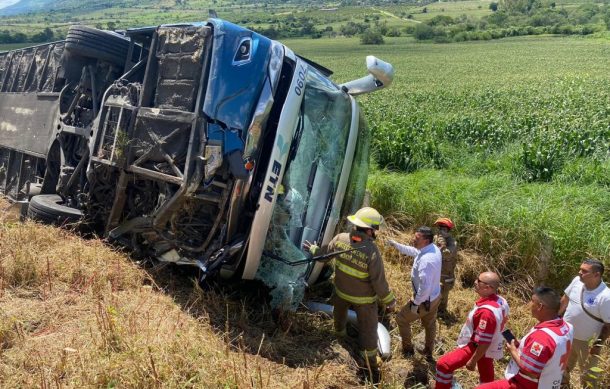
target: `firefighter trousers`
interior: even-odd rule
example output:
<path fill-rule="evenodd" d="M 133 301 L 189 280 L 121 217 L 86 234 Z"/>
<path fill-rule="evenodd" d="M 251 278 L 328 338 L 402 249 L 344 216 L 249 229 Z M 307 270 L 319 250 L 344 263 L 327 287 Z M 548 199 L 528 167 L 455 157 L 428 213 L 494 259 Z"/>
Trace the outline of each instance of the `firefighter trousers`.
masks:
<path fill-rule="evenodd" d="M 448 299 L 450 291 L 454 288 L 455 279 L 454 278 L 447 281 L 445 281 L 441 282 L 441 299 L 440 304 L 438 310 L 439 313 L 443 313 L 447 312 Z"/>
<path fill-rule="evenodd" d="M 437 361 L 436 368 L 436 377 L 435 375 L 436 384 L 435 389 L 451 389 L 453 377 L 453 372 L 458 369 L 465 366 L 475 352 L 476 348 L 475 344 L 471 342 L 463 347 L 459 347 L 452 351 L 444 355 Z M 480 381 L 482 383 L 492 382 L 494 379 L 494 367 L 492 358 L 482 357 L 477 363 Z"/>
<path fill-rule="evenodd" d="M 377 346 L 378 342 L 377 335 L 378 320 L 376 303 L 368 304 L 353 304 L 335 295 L 332 300 L 333 306 L 333 315 L 335 331 L 339 333 L 345 332 L 347 321 L 348 308 L 353 307 L 357 317 L 358 337 L 360 350 L 359 351 L 366 363 L 367 359 L 370 368 L 378 368 L 377 355 Z"/>

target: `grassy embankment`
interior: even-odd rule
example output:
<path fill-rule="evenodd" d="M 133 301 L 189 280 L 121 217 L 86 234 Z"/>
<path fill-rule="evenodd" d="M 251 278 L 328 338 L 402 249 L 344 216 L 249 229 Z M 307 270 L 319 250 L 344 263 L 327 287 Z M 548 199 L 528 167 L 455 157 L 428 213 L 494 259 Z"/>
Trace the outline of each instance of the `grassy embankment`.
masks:
<path fill-rule="evenodd" d="M 364 55 L 373 54 L 394 64 L 396 71 L 395 83 L 388 89 L 361 99 L 374 135 L 375 157 L 379 168 L 371 174 L 369 183 L 374 205 L 385 214 L 396 216 L 407 228 L 430 223 L 439 215 L 451 216 L 457 223 L 457 232 L 461 246 L 483 254 L 489 267 L 499 269 L 506 278 L 528 286 L 544 280 L 559 288 L 567 284 L 583 256 L 596 256 L 607 261 L 610 255 L 610 79 L 607 67 L 610 62 L 610 41 L 590 38 L 531 37 L 484 43 L 433 45 L 411 43 L 404 38 L 390 39 L 385 46 L 355 47 L 344 40 L 298 41 L 287 42 L 298 52 L 336 70 L 336 80 L 340 82 L 364 74 Z"/>
<path fill-rule="evenodd" d="M 278 327 L 272 321 L 269 307 L 251 286 L 204 291 L 197 287 L 193 274 L 173 268 L 142 268 L 125 255 L 96 240 L 83 240 L 67 231 L 31 223 L 17 223 L 15 212 L 11 213 L 6 202 L 0 199 L 0 388 L 69 388 L 98 387 L 145 388 L 343 388 L 361 386 L 353 360 L 347 351 L 358 352 L 355 339 L 339 343 L 333 335 L 331 321 L 309 313 L 299 311 Z M 471 306 L 475 293 L 467 286 L 485 266 L 481 257 L 469 250 L 461 250 L 458 275 L 465 285 L 458 283 L 452 294 L 449 307 L 452 316 L 439 322 L 436 356 L 453 348 L 463 320 Z M 433 380 L 434 368 L 420 356 L 406 360 L 400 354 L 398 334 L 395 328 L 392 333 L 393 359 L 383 364 L 384 388 L 420 388 Z M 402 305 L 410 295 L 408 279 L 410 264 L 393 250 L 381 245 L 390 284 Z M 505 293 L 512 307 L 509 325 L 515 334 L 523 335 L 534 323 L 523 300 L 510 291 L 508 284 Z M 476 373 L 460 370 L 456 376 L 465 389 L 475 387 L 477 380 Z M 409 235 L 395 230 L 385 230 L 383 236 L 408 241 Z M 416 344 L 423 340 L 420 326 L 415 325 Z M 500 377 L 507 361 L 497 363 L 496 372 Z"/>
<path fill-rule="evenodd" d="M 295 329 L 281 330 L 274 326 L 268 309 L 254 295 L 242 300 L 217 292 L 204 293 L 188 274 L 165 268 L 144 270 L 126 256 L 95 240 L 85 241 L 67 231 L 31 223 L 17 223 L 15 214 L 9 212 L 7 202 L 0 198 L 0 388 L 67 388 L 120 387 L 124 388 L 279 387 L 313 387 L 315 383 L 341 382 L 341 386 L 358 384 L 349 368 L 350 359 L 336 355 L 330 344 L 332 336 L 317 317 L 294 316 Z"/>

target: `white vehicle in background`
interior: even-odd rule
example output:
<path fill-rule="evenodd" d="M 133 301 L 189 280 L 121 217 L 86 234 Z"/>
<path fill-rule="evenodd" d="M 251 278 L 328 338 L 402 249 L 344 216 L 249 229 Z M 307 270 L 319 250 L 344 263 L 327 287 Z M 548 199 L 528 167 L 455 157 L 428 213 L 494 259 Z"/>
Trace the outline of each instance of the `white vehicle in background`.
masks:
<path fill-rule="evenodd" d="M 205 22 L 130 29 L 121 34 L 73 25 L 64 41 L 0 53 L 0 191 L 14 200 L 28 204 L 27 216 L 47 223 L 75 223 L 132 248 L 136 253 L 163 261 L 200 267 L 203 277 L 217 273 L 226 278 L 260 279 L 273 289 L 275 304 L 296 306 L 306 284 L 317 281 L 323 264 L 312 261 L 300 247 L 305 240 L 327 243 L 334 235 L 339 221 L 362 205 L 368 168 L 370 134 L 354 96 L 387 87 L 394 76 L 392 66 L 373 57 L 367 57 L 368 76 L 339 86 L 328 79 L 332 72 L 296 54 L 282 44 L 222 20 L 212 19 Z"/>

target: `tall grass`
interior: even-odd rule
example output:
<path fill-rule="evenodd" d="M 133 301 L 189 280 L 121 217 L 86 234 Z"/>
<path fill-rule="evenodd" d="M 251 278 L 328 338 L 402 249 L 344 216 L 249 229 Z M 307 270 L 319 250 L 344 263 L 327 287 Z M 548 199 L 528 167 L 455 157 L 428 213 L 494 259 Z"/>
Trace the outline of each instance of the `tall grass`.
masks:
<path fill-rule="evenodd" d="M 584 186 L 547 183 L 534 184 L 521 182 L 508 175 L 488 175 L 477 177 L 468 177 L 447 171 L 423 170 L 408 175 L 378 171 L 371 174 L 369 184 L 374 206 L 383 213 L 393 215 L 409 226 L 430 225 L 438 215 L 451 216 L 457 224 L 456 232 L 462 247 L 473 249 L 485 256 L 490 266 L 496 268 L 509 278 L 531 280 L 530 284 L 534 282 L 547 281 L 560 288 L 573 276 L 579 262 L 586 256 L 597 256 L 604 259 L 610 256 L 610 200 L 605 189 L 595 186 Z"/>
<path fill-rule="evenodd" d="M 5 388 L 204 388 L 245 388 L 328 387 L 337 382 L 342 387 L 359 385 L 349 353 L 339 356 L 333 350 L 332 322 L 304 312 L 292 318 L 290 328 L 282 329 L 275 326 L 268 306 L 249 287 L 244 298 L 236 298 L 218 291 L 205 291 L 198 287 L 193 274 L 170 268 L 143 270 L 126 256 L 97 240 L 84 240 L 67 231 L 30 222 L 22 224 L 15 221 L 16 215 L 6 213 L 8 205 L 0 197 L 0 387 Z"/>

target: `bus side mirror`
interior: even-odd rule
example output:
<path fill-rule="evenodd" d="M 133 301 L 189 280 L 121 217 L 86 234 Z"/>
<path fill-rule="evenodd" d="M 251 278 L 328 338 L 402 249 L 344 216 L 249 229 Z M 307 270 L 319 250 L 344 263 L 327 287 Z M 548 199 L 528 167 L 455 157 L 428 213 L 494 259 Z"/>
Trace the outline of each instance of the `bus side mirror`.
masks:
<path fill-rule="evenodd" d="M 340 85 L 341 88 L 349 94 L 354 96 L 379 90 L 389 86 L 392 82 L 394 74 L 394 70 L 392 65 L 373 56 L 367 56 L 366 58 L 367 68 L 369 75 Z"/>

